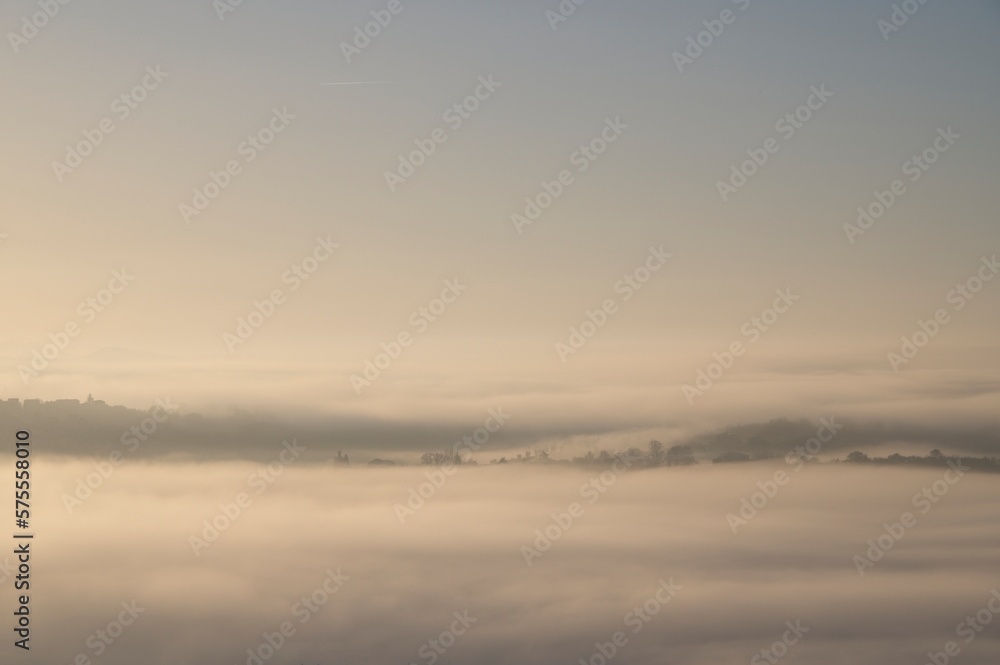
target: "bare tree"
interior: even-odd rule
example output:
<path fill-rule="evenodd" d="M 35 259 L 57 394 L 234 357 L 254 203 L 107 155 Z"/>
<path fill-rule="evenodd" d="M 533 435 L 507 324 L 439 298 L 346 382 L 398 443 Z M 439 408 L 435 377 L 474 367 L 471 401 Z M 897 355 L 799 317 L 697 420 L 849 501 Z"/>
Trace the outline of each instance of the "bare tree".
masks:
<path fill-rule="evenodd" d="M 648 465 L 652 467 L 658 467 L 663 465 L 664 461 L 664 447 L 662 443 L 653 439 L 648 445 Z"/>

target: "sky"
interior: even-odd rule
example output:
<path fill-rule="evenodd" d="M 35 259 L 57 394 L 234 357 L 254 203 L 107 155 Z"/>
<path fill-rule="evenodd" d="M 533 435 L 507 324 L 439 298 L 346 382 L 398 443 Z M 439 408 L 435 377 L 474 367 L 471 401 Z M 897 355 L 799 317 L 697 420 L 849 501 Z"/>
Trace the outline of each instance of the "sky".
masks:
<path fill-rule="evenodd" d="M 750 662 L 782 640 L 790 662 L 917 664 L 955 640 L 964 663 L 997 663 L 996 632 L 959 633 L 966 617 L 998 614 L 996 490 L 991 477 L 941 457 L 907 465 L 809 464 L 780 453 L 817 442 L 816 462 L 850 453 L 999 455 L 1000 141 L 1000 5 L 996 1 L 640 0 L 298 0 L 10 0 L 0 7 L 0 179 L 4 184 L 0 222 L 0 426 L 30 430 L 33 650 L 25 663 L 254 663 L 284 622 L 301 621 L 304 598 L 324 598 L 267 663 L 439 662 L 426 649 L 469 619 L 440 663 L 600 663 L 609 639 L 634 625 L 634 607 L 657 607 L 657 614 L 628 636 L 617 664 Z M 547 449 L 555 459 L 649 444 L 693 444 L 701 463 L 681 469 L 486 463 L 494 458 Z M 477 468 L 412 464 L 465 438 L 481 441 Z M 739 449 L 778 454 L 769 461 L 711 465 L 708 456 Z M 11 554 L 0 556 L 0 588 L 15 584 Z M 112 647 L 95 640 L 131 617 Z M 339 449 L 350 453 L 352 469 L 328 463 Z M 404 464 L 368 467 L 375 456 Z"/>
<path fill-rule="evenodd" d="M 841 413 L 863 418 L 996 424 L 998 279 L 968 298 L 955 293 L 997 254 L 998 55 L 996 2 L 926 3 L 895 27 L 892 2 L 587 2 L 558 20 L 559 3 L 414 1 L 341 3 L 71 2 L 33 34 L 22 22 L 40 9 L 18 0 L 0 9 L 8 41 L 0 72 L 8 101 L 2 108 L 4 207 L 0 261 L 6 304 L 0 315 L 1 388 L 10 398 L 96 397 L 141 408 L 166 395 L 193 409 L 250 407 L 476 423 L 487 406 L 509 405 L 527 421 L 595 423 L 647 429 Z M 888 357 L 942 310 L 946 319 L 906 363 Z M 695 382 L 736 343 L 744 346 L 707 390 Z M 868 229 L 847 229 L 879 196 L 892 204 Z M 77 334 L 27 374 L 32 356 L 76 324 Z M 775 304 L 780 290 L 794 303 L 764 328 L 753 322 Z M 375 17 L 387 22 L 363 48 L 346 49 Z M 239 341 L 239 325 L 262 304 L 271 314 Z M 527 200 L 559 191 L 530 224 Z M 99 137 L 71 170 L 67 151 Z M 430 143 L 410 175 L 399 162 Z M 203 210 L 193 211 L 207 185 L 214 197 Z M 583 327 L 593 333 L 576 349 L 572 332 Z M 295 266 L 313 267 L 307 279 L 288 276 Z M 627 275 L 647 279 L 637 288 L 620 286 Z M 914 166 L 927 149 L 935 163 Z M 104 296 L 100 311 L 85 302 Z"/>

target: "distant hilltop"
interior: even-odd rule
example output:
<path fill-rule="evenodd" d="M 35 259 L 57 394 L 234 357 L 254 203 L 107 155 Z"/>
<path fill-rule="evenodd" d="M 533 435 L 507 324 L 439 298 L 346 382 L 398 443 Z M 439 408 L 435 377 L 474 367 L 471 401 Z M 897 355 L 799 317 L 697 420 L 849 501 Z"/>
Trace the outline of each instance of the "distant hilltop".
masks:
<path fill-rule="evenodd" d="M 455 456 L 446 443 L 460 438 L 465 428 L 454 423 L 396 420 L 344 415 L 282 416 L 255 410 L 236 410 L 227 414 L 202 414 L 186 410 L 169 398 L 162 398 L 145 410 L 110 404 L 89 394 L 85 399 L 0 399 L 0 421 L 6 426 L 30 430 L 41 454 L 101 457 L 126 449 L 137 458 L 177 457 L 210 460 L 270 461 L 285 441 L 296 441 L 306 448 L 300 462 L 350 466 L 352 456 L 355 463 L 374 467 L 413 464 L 534 464 L 608 466 L 620 455 L 635 460 L 634 468 L 685 466 L 697 463 L 723 464 L 771 460 L 841 460 L 855 464 L 938 465 L 948 459 L 979 460 L 977 468 L 992 469 L 1000 452 L 1000 434 L 987 428 L 945 426 L 934 428 L 917 425 L 850 422 L 829 416 L 813 421 L 782 418 L 725 427 L 668 444 L 646 439 L 622 450 L 585 450 L 575 456 L 557 455 L 560 447 L 545 444 L 575 436 L 581 432 L 505 428 L 502 436 L 472 457 Z M 609 438 L 623 442 L 636 437 L 627 432 L 607 432 Z M 922 450 L 933 451 L 927 455 L 902 455 Z"/>

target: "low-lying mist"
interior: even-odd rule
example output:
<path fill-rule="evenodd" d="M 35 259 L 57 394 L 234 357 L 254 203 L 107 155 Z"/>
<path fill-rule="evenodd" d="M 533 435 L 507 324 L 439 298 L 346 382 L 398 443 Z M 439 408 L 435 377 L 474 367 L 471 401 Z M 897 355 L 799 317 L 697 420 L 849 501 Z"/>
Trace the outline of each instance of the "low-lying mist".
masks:
<path fill-rule="evenodd" d="M 704 665 L 785 661 L 807 665 L 866 663 L 920 665 L 955 641 L 963 665 L 1000 663 L 997 623 L 960 629 L 968 617 L 982 621 L 1000 607 L 998 503 L 1000 491 L 994 476 L 944 468 L 922 470 L 844 466 L 705 465 L 637 471 L 534 468 L 525 465 L 460 468 L 451 473 L 424 467 L 377 469 L 235 463 L 126 463 L 101 478 L 92 461 L 42 457 L 34 462 L 33 648 L 23 662 L 51 665 L 78 663 L 167 665 L 409 663 L 523 664 L 606 663 Z M 1 575 L 9 599 L 14 581 L 9 570 Z"/>

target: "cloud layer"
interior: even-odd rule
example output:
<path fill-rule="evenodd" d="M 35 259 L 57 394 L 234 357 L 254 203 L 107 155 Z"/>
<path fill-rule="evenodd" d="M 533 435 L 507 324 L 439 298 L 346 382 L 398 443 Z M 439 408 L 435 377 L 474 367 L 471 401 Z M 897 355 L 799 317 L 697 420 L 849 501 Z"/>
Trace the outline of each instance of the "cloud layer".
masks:
<path fill-rule="evenodd" d="M 60 495 L 73 494 L 93 468 L 90 463 L 42 458 L 35 469 L 41 484 L 34 603 L 36 644 L 29 663 L 70 663 L 77 653 L 96 656 L 87 639 L 119 615 L 122 603 L 134 600 L 146 611 L 94 662 L 211 665 L 241 663 L 287 620 L 295 629 L 269 663 L 430 663 L 423 647 L 455 626 L 455 611 L 476 619 L 438 659 L 443 663 L 546 665 L 588 659 L 619 630 L 629 638 L 614 659 L 629 664 L 746 662 L 784 636 L 789 621 L 809 629 L 790 649 L 787 662 L 814 665 L 856 662 L 910 665 L 957 639 L 966 664 L 994 663 L 1000 656 L 995 627 L 989 627 L 967 644 L 955 635 L 958 624 L 985 607 L 999 582 L 995 567 L 1000 548 L 995 516 L 1000 491 L 991 476 L 964 475 L 923 514 L 912 497 L 944 480 L 943 471 L 809 467 L 793 474 L 734 535 L 726 516 L 767 488 L 774 469 L 756 465 L 599 474 L 575 470 L 487 468 L 461 470 L 428 495 L 426 469 L 332 469 L 241 464 L 124 464 L 68 513 Z M 908 510 L 918 521 L 861 577 L 854 560 Z M 633 634 L 634 614 L 669 580 L 682 588 Z M 350 578 L 301 624 L 302 598 L 317 593 L 336 571 Z M 233 504 L 241 491 L 249 497 L 238 517 L 213 540 L 203 521 L 225 523 L 220 505 Z M 430 497 L 400 524 L 397 504 L 405 505 L 412 489 Z M 543 547 L 536 530 L 560 535 L 527 566 L 522 546 Z M 195 554 L 192 535 L 208 543 Z"/>

